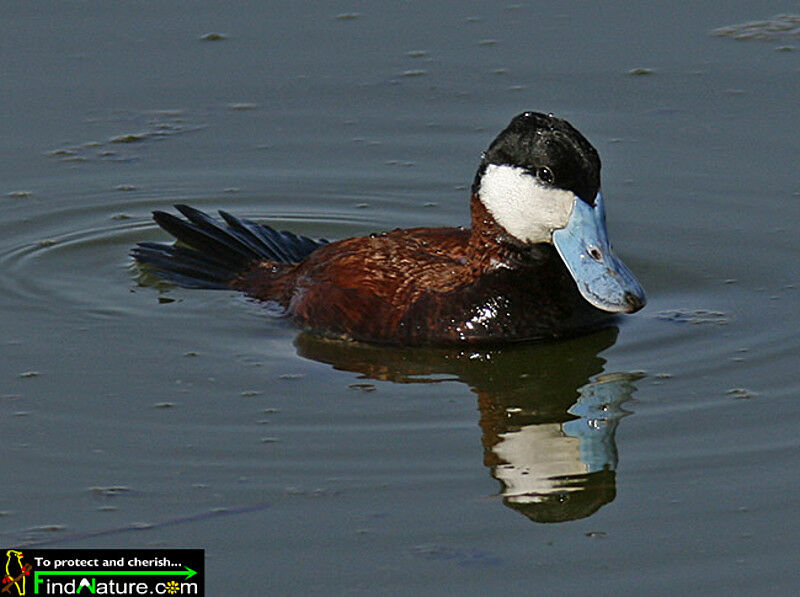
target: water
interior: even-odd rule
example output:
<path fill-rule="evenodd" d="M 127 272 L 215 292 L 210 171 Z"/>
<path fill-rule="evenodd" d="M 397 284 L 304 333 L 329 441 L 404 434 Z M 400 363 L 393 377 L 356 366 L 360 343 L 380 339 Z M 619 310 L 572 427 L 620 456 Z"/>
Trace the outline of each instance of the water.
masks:
<path fill-rule="evenodd" d="M 768 588 L 784 595 L 797 589 L 795 513 L 799 504 L 797 337 L 800 180 L 796 169 L 798 38 L 777 35 L 763 41 L 713 36 L 711 30 L 800 11 L 800 5 L 730 2 L 714 8 L 563 4 L 440 3 L 424 8 L 393 3 L 237 4 L 220 11 L 215 3 L 163 4 L 52 3 L 6 5 L 0 25 L 0 205 L 4 215 L 0 228 L 0 401 L 4 416 L 0 531 L 5 545 L 69 547 L 204 547 L 211 594 L 389 593 L 400 594 L 569 592 L 747 593 Z M 234 293 L 142 286 L 126 252 L 139 240 L 164 240 L 148 214 L 181 201 L 206 210 L 223 209 L 312 236 L 338 238 L 398 227 L 466 224 L 468 191 L 481 151 L 512 116 L 529 108 L 568 117 L 601 151 L 611 241 L 648 290 L 648 307 L 611 330 L 571 341 L 491 351 L 391 350 L 321 342 Z"/>

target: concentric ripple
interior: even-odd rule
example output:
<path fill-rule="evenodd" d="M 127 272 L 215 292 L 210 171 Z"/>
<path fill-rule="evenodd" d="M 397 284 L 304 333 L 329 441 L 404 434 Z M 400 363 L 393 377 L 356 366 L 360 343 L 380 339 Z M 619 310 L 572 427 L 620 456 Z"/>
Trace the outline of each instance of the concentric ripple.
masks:
<path fill-rule="evenodd" d="M 173 203 L 181 202 L 205 205 L 212 202 L 206 197 L 170 199 L 136 198 L 123 204 L 110 205 L 100 197 L 85 201 L 80 207 L 68 207 L 66 201 L 61 205 L 29 205 L 15 217 L 13 208 L 0 229 L 0 267 L 3 272 L 4 300 L 10 309 L 34 307 L 62 312 L 77 310 L 103 316 L 131 308 L 130 290 L 137 285 L 135 267 L 129 256 L 130 247 L 143 240 L 169 240 L 168 235 L 157 228 L 150 216 L 152 209 L 170 210 Z M 291 228 L 313 236 L 340 237 L 371 229 L 378 225 L 369 219 L 326 213 L 322 218 L 307 214 L 282 211 L 277 215 L 257 212 L 252 208 L 253 202 L 242 201 L 242 206 L 227 207 L 219 200 L 217 204 L 245 217 L 267 222 L 279 228 Z"/>

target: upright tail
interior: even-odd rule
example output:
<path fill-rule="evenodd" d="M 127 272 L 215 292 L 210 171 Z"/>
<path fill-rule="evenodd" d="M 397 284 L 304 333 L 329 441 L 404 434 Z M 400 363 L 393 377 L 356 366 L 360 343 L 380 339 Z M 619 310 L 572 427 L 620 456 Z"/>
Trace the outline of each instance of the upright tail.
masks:
<path fill-rule="evenodd" d="M 162 211 L 153 211 L 153 218 L 158 225 L 177 239 L 176 244 L 149 242 L 142 242 L 132 249 L 131 254 L 138 263 L 148 266 L 155 274 L 178 285 L 191 288 L 228 289 L 232 280 L 245 271 L 255 262 L 267 260 L 279 263 L 298 263 L 316 249 L 328 243 L 325 239 L 315 240 L 286 231 L 278 231 L 249 220 L 240 219 L 224 211 L 219 211 L 225 225 L 205 213 L 186 205 L 175 205 L 176 209 L 188 219 L 183 219 Z"/>

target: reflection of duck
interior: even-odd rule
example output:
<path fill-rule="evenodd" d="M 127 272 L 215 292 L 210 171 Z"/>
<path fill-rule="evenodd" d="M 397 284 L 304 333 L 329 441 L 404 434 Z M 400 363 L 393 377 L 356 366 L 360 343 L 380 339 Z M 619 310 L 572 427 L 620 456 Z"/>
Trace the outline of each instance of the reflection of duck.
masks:
<path fill-rule="evenodd" d="M 163 212 L 154 212 L 155 221 L 182 244 L 141 243 L 131 252 L 138 262 L 148 265 L 159 276 L 188 287 L 238 289 L 258 299 L 278 302 L 304 329 L 327 336 L 379 343 L 409 345 L 490 342 L 494 343 L 560 337 L 605 325 L 611 313 L 638 311 L 645 303 L 644 292 L 635 277 L 612 252 L 606 234 L 603 198 L 600 192 L 600 159 L 594 147 L 568 122 L 543 113 L 527 112 L 514 118 L 484 153 L 471 191 L 472 228 L 421 228 L 400 230 L 329 243 L 282 232 L 220 212 L 227 226 L 188 206 L 177 206 L 187 221 Z"/>
<path fill-rule="evenodd" d="M 16 591 L 18 595 L 25 595 L 26 571 L 25 567 L 22 562 L 23 553 L 17 550 L 11 549 L 7 551 L 7 560 L 5 566 L 5 576 L 3 579 L 4 586 L 3 591 L 9 590 L 12 586 Z"/>
<path fill-rule="evenodd" d="M 486 351 L 433 348 L 378 348 L 367 345 L 325 339 L 302 333 L 296 340 L 298 355 L 331 364 L 337 369 L 362 373 L 365 377 L 402 383 L 432 383 L 446 381 L 464 381 L 478 396 L 485 464 L 500 483 L 504 504 L 539 522 L 553 522 L 587 517 L 614 498 L 617 452 L 614 437 L 618 421 L 624 414 L 620 406 L 633 393 L 632 376 L 621 374 L 596 376 L 603 371 L 604 360 L 597 354 L 614 344 L 618 332 L 613 327 L 582 338 L 541 345 L 517 345 Z"/>
<path fill-rule="evenodd" d="M 620 405 L 631 397 L 634 387 L 631 382 L 635 377 L 628 374 L 607 375 L 582 387 L 578 401 L 559 417 L 553 420 L 524 424 L 527 419 L 524 406 L 507 407 L 502 413 L 506 416 L 488 429 L 484 427 L 484 445 L 487 449 L 486 464 L 492 467 L 493 475 L 503 486 L 502 495 L 506 504 L 537 522 L 559 522 L 589 516 L 603 505 L 613 500 L 616 494 L 615 473 L 618 458 L 614 436 L 619 421 L 625 414 Z M 489 421 L 482 419 L 484 426 Z"/>

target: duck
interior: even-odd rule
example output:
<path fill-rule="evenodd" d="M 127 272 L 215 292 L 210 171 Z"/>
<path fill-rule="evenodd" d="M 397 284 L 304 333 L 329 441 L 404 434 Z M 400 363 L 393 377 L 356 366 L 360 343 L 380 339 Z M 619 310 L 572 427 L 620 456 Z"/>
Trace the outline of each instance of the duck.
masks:
<path fill-rule="evenodd" d="M 180 287 L 238 290 L 255 300 L 276 305 L 304 331 L 324 337 L 396 346 L 499 344 L 556 339 L 586 333 L 613 324 L 615 317 L 639 311 L 646 303 L 645 291 L 633 273 L 613 251 L 607 235 L 599 153 L 572 124 L 551 114 L 528 111 L 514 117 L 482 154 L 470 193 L 470 226 L 401 228 L 332 242 L 283 231 L 219 210 L 220 220 L 185 204 L 174 206 L 183 218 L 164 211 L 153 211 L 154 222 L 178 242 L 140 242 L 131 252 L 133 259 L 148 271 Z"/>

